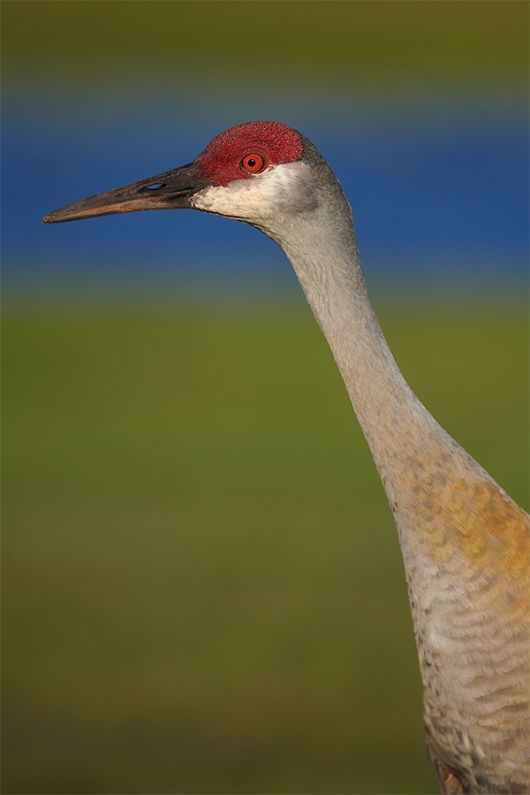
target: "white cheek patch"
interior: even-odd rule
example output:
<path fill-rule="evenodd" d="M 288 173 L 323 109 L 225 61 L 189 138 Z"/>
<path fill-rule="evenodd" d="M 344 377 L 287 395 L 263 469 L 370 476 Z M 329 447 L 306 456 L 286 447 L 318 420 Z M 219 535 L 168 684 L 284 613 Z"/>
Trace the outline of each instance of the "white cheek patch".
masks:
<path fill-rule="evenodd" d="M 302 162 L 277 165 L 254 177 L 234 181 L 225 186 L 211 186 L 203 189 L 192 197 L 191 203 L 194 208 L 208 212 L 242 220 L 251 223 L 261 224 L 286 212 L 294 214 L 316 208 L 317 198 L 311 184 L 311 172 L 309 166 Z"/>

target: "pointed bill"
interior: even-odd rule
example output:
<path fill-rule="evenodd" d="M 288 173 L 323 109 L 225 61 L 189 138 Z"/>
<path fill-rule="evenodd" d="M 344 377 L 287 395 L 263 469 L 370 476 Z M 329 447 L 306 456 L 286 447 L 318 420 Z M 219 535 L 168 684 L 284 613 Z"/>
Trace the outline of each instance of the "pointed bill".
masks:
<path fill-rule="evenodd" d="M 191 207 L 190 200 L 193 195 L 210 184 L 204 177 L 197 161 L 185 166 L 144 179 L 137 182 L 80 200 L 56 209 L 42 218 L 43 223 L 59 223 L 112 214 L 157 209 L 179 209 Z"/>

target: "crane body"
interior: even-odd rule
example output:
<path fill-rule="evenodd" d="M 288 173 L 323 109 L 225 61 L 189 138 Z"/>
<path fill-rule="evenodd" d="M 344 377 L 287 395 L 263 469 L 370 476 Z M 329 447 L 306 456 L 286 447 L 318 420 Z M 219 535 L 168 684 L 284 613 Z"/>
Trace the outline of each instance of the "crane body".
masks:
<path fill-rule="evenodd" d="M 58 222 L 134 210 L 189 207 L 251 223 L 277 242 L 289 258 L 317 321 L 327 339 L 371 451 L 393 513 L 402 551 L 424 691 L 424 714 L 427 748 L 442 793 L 530 793 L 529 631 L 530 625 L 529 517 L 471 456 L 438 424 L 408 386 L 389 349 L 370 302 L 363 275 L 350 206 L 332 170 L 307 138 L 280 123 L 255 122 L 237 126 L 217 137 L 194 163 L 60 208 L 42 219 L 46 222 Z"/>

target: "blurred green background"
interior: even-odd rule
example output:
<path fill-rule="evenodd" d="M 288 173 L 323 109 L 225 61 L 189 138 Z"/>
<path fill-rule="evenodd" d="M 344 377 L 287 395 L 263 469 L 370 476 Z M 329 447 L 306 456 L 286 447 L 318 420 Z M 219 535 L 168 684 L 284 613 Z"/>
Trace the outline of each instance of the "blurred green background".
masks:
<path fill-rule="evenodd" d="M 156 295 L 138 292 L 72 289 L 56 282 L 41 291 L 28 281 L 26 290 L 6 291 L 3 310 L 4 503 L 3 634 L 3 792 L 12 793 L 432 793 L 437 791 L 425 756 L 421 720 L 421 690 L 399 547 L 381 484 L 325 341 L 298 291 L 233 294 L 168 289 Z M 3 2 L 1 6 L 5 108 L 40 102 L 68 125 L 85 104 L 98 110 L 98 145 L 103 152 L 109 123 L 127 132 L 131 108 L 140 96 L 147 114 L 181 84 L 194 96 L 184 109 L 220 132 L 230 111 L 257 116 L 285 118 L 285 109 L 299 100 L 308 122 L 333 108 L 335 124 L 349 103 L 361 97 L 364 116 L 396 113 L 405 125 L 427 96 L 443 122 L 481 98 L 494 115 L 526 104 L 528 5 L 524 2 L 84 2 Z M 476 457 L 512 496 L 528 509 L 528 322 L 525 296 L 505 282 L 462 293 L 453 269 L 442 287 L 407 298 L 408 279 L 393 293 L 373 279 L 376 310 L 395 356 L 412 387 L 442 425 Z M 64 201 L 91 193 L 77 180 Z M 37 146 L 27 161 L 36 172 L 44 156 Z M 35 248 L 31 274 L 46 265 Z M 24 179 L 19 193 L 33 192 Z"/>

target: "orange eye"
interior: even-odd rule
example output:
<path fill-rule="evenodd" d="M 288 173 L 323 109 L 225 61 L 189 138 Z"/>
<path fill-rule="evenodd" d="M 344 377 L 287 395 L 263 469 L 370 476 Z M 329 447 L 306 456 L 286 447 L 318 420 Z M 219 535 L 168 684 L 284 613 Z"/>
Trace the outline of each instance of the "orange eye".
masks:
<path fill-rule="evenodd" d="M 265 160 L 261 155 L 257 154 L 251 154 L 244 157 L 241 164 L 243 168 L 247 171 L 251 173 L 257 173 L 263 170 L 265 164 Z"/>

